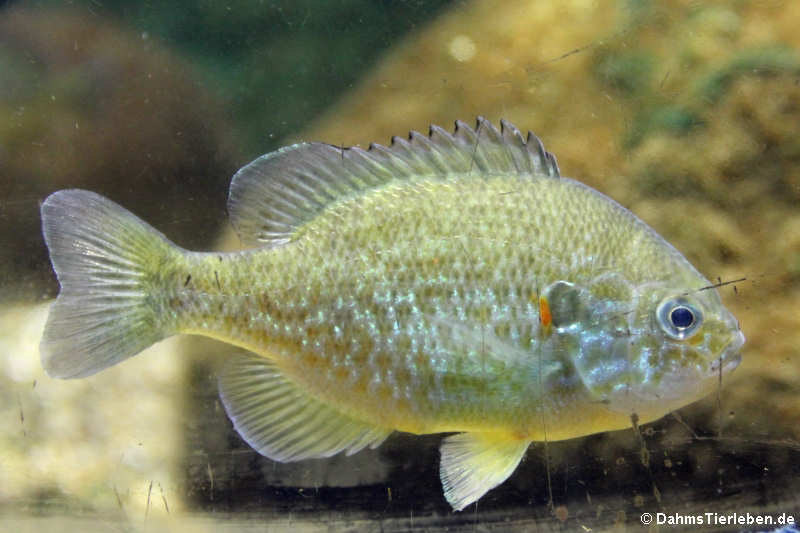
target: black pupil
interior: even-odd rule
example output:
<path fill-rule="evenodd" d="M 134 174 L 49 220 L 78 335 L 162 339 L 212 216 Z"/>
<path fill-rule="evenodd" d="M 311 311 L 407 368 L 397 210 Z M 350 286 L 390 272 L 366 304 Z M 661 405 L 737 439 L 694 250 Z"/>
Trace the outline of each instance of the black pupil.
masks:
<path fill-rule="evenodd" d="M 694 321 L 694 316 L 691 310 L 685 307 L 677 307 L 671 311 L 670 318 L 673 324 L 676 328 L 683 329 L 688 328 Z"/>

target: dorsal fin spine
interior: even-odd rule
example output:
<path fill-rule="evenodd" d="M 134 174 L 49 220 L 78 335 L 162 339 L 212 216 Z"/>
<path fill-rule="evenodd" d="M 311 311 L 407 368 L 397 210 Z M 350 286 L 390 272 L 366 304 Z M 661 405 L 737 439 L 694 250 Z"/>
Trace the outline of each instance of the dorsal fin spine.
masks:
<path fill-rule="evenodd" d="M 520 172 L 534 172 L 535 168 L 530 157 L 524 157 L 525 153 L 525 141 L 520 132 L 514 125 L 504 120 L 501 120 L 501 129 L 503 137 L 508 145 L 513 146 L 516 150 L 510 150 L 516 167 Z"/>
<path fill-rule="evenodd" d="M 415 131 L 412 132 L 411 142 L 412 146 L 424 147 L 427 162 L 435 166 L 439 174 L 446 175 L 448 172 L 448 168 L 440 150 L 433 142 L 430 137 Z"/>
<path fill-rule="evenodd" d="M 482 117 L 478 117 L 477 121 L 478 125 L 477 130 L 478 130 L 479 146 L 483 146 L 480 142 L 481 135 L 499 148 L 498 150 L 490 151 L 484 147 L 482 155 L 487 162 L 487 168 L 494 168 L 512 167 L 516 168 L 516 164 L 513 157 L 510 152 L 509 147 L 504 141 L 503 137 L 493 124 Z"/>

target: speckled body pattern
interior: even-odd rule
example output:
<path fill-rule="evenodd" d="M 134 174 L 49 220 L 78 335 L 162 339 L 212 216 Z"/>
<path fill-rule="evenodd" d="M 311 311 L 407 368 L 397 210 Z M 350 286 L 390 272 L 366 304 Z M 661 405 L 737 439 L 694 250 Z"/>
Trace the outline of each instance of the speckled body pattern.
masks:
<path fill-rule="evenodd" d="M 178 331 L 209 334 L 274 359 L 292 379 L 352 416 L 384 426 L 417 433 L 463 430 L 489 430 L 540 438 L 566 438 L 629 425 L 629 415 L 608 412 L 583 385 L 571 359 L 575 354 L 552 347 L 554 336 L 542 334 L 537 294 L 556 280 L 568 280 L 586 288 L 596 285 L 595 298 L 621 298 L 619 303 L 609 300 L 609 310 L 627 310 L 632 286 L 661 280 L 682 288 L 708 284 L 673 248 L 615 203 L 576 182 L 568 180 L 468 176 L 457 180 L 432 179 L 398 184 L 339 204 L 300 229 L 295 241 L 281 247 L 226 255 L 193 255 L 177 260 L 167 271 L 172 288 L 166 292 Z M 682 268 L 660 269 L 663 264 L 676 264 Z"/>
<path fill-rule="evenodd" d="M 531 441 L 565 439 L 650 421 L 706 395 L 737 363 L 744 338 L 734 317 L 724 308 L 716 290 L 682 255 L 630 212 L 598 192 L 560 175 L 555 159 L 532 133 L 525 140 L 514 126 L 502 120 L 500 130 L 479 117 L 476 130 L 458 121 L 452 134 L 432 125 L 429 137 L 412 132 L 407 140 L 393 138 L 391 145 L 344 149 L 320 143 L 300 143 L 262 156 L 240 170 L 232 180 L 228 201 L 231 221 L 242 241 L 258 247 L 234 254 L 183 251 L 125 209 L 89 191 L 67 190 L 54 193 L 42 204 L 43 232 L 62 289 L 49 314 L 40 348 L 44 369 L 55 378 L 85 377 L 132 356 L 161 339 L 177 333 L 205 334 L 248 349 L 252 354 L 232 354 L 219 377 L 220 398 L 235 428 L 254 449 L 277 461 L 295 461 L 377 446 L 394 430 L 416 433 L 461 432 L 442 439 L 440 471 L 444 495 L 455 511 L 463 509 L 511 475 Z"/>

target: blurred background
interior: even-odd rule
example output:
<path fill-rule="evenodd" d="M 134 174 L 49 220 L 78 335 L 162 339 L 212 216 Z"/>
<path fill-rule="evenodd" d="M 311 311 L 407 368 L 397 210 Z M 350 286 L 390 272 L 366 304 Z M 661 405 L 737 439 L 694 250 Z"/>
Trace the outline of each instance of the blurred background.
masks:
<path fill-rule="evenodd" d="M 742 512 L 800 515 L 800 116 L 800 3 L 789 0 L 562 2 L 508 0 L 168 1 L 0 1 L 0 523 L 26 532 L 63 527 L 105 531 L 160 529 L 211 531 L 294 528 L 301 531 L 494 530 L 637 530 L 641 512 Z M 721 288 L 723 299 L 740 321 L 747 337 L 742 364 L 718 393 L 644 428 L 531 447 L 521 467 L 508 481 L 462 513 L 453 514 L 443 498 L 438 477 L 438 436 L 395 435 L 378 449 L 346 458 L 281 465 L 253 453 L 234 433 L 217 399 L 213 371 L 232 348 L 201 339 L 173 338 L 135 358 L 83 381 L 55 381 L 43 375 L 37 348 L 48 304 L 58 291 L 40 233 L 39 204 L 54 189 L 88 188 L 121 203 L 184 247 L 201 250 L 238 248 L 226 219 L 225 200 L 230 175 L 254 157 L 299 139 L 365 145 L 436 124 L 449 128 L 457 118 L 471 123 L 478 114 L 534 131 L 558 158 L 562 173 L 601 190 L 638 214 L 687 256 L 712 281 L 744 280 Z"/>

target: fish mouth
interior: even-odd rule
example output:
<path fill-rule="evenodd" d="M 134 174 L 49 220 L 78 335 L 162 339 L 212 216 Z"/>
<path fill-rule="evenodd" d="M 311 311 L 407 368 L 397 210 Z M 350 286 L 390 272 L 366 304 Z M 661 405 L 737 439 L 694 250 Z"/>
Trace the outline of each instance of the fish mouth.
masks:
<path fill-rule="evenodd" d="M 742 332 L 739 329 L 732 337 L 728 344 L 722 351 L 721 356 L 713 360 L 710 369 L 711 373 L 720 373 L 720 367 L 724 375 L 734 370 L 741 362 L 742 358 L 740 350 L 746 340 Z"/>

